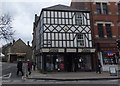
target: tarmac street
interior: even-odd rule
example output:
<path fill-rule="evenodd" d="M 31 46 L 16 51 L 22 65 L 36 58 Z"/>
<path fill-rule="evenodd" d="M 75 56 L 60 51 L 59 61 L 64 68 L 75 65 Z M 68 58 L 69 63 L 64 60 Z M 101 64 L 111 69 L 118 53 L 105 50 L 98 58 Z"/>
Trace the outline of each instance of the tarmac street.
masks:
<path fill-rule="evenodd" d="M 16 64 L 7 63 L 3 63 L 3 65 L 1 65 L 5 68 L 2 69 L 3 75 L 10 73 L 11 73 L 11 77 L 7 78 L 9 79 L 4 79 L 1 81 L 2 85 L 3 86 L 22 86 L 20 85 L 25 86 L 52 86 L 50 85 L 55 86 L 118 86 L 118 76 L 110 76 L 109 72 L 102 72 L 102 74 L 100 74 L 93 72 L 55 72 L 43 74 L 38 71 L 39 70 L 33 71 L 32 72 L 32 73 L 28 78 L 22 79 L 22 76 L 21 75 L 19 76 L 16 75 Z"/>
<path fill-rule="evenodd" d="M 4 84 L 1 86 L 117 86 L 119 85 L 113 84 Z"/>

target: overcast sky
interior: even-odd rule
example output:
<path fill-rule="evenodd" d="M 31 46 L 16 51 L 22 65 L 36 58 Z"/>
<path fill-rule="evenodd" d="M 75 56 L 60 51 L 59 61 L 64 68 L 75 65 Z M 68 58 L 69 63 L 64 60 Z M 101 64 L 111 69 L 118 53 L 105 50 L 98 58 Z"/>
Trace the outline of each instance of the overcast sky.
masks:
<path fill-rule="evenodd" d="M 34 17 L 35 19 L 35 14 L 40 15 L 41 9 L 44 8 L 55 5 L 60 4 L 61 4 L 65 5 L 70 6 L 70 4 L 71 0 L 2 0 L 2 1 L 1 3 L 0 1 L 1 5 L 0 13 L 2 9 L 2 14 L 5 13 L 11 14 L 9 15 L 11 16 L 13 21 L 12 20 L 12 24 L 13 30 L 17 31 L 15 33 L 15 40 L 19 39 L 20 37 L 26 44 L 28 40 L 29 41 L 31 42 L 32 40 L 33 25 Z M 6 43 L 0 40 L 1 45 L 0 46 L 5 44 Z"/>

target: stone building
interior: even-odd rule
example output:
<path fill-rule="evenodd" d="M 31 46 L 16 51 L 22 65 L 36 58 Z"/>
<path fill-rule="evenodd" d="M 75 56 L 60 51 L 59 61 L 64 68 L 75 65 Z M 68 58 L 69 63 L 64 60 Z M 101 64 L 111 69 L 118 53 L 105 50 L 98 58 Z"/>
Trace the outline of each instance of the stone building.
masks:
<path fill-rule="evenodd" d="M 29 41 L 27 45 L 20 39 L 16 40 L 18 41 L 13 40 L 13 43 L 10 43 L 6 45 L 4 45 L 2 49 L 3 49 L 2 52 L 5 56 L 7 61 L 10 62 L 14 62 L 18 60 L 19 59 L 25 60 L 28 59 L 32 60 L 32 49 L 30 45 L 29 46 Z"/>

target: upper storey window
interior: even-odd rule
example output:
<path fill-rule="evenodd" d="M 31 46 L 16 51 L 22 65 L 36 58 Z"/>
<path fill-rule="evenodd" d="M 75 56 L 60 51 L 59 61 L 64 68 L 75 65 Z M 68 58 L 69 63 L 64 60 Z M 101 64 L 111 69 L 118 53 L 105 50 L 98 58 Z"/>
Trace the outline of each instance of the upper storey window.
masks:
<path fill-rule="evenodd" d="M 97 24 L 98 30 L 98 34 L 100 38 L 104 38 L 104 35 L 103 24 Z"/>
<path fill-rule="evenodd" d="M 77 35 L 78 47 L 84 47 L 85 45 L 84 35 L 83 34 L 79 34 Z"/>
<path fill-rule="evenodd" d="M 96 3 L 96 6 L 97 14 L 101 14 L 102 13 L 101 10 L 101 4 L 100 3 Z"/>
<path fill-rule="evenodd" d="M 107 35 L 107 37 L 112 38 L 112 35 L 111 24 L 105 24 L 106 31 Z"/>
<path fill-rule="evenodd" d="M 108 10 L 107 3 L 96 3 L 96 8 L 97 14 L 108 14 Z"/>
<path fill-rule="evenodd" d="M 75 17 L 76 21 L 77 26 L 78 25 L 82 25 L 82 14 L 80 13 L 76 13 Z"/>
<path fill-rule="evenodd" d="M 118 12 L 120 16 L 120 3 L 118 3 Z"/>
<path fill-rule="evenodd" d="M 102 3 L 103 9 L 103 14 L 108 14 L 108 12 L 107 3 Z"/>

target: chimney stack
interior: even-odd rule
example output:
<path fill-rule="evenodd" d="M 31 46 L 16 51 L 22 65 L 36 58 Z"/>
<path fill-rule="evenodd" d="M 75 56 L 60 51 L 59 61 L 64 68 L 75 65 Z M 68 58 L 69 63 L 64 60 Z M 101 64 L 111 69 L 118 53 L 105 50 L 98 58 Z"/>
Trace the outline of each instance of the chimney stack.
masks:
<path fill-rule="evenodd" d="M 14 45 L 15 41 L 13 38 L 13 43 Z"/>
<path fill-rule="evenodd" d="M 27 45 L 30 46 L 29 43 L 29 41 L 27 41 Z"/>

